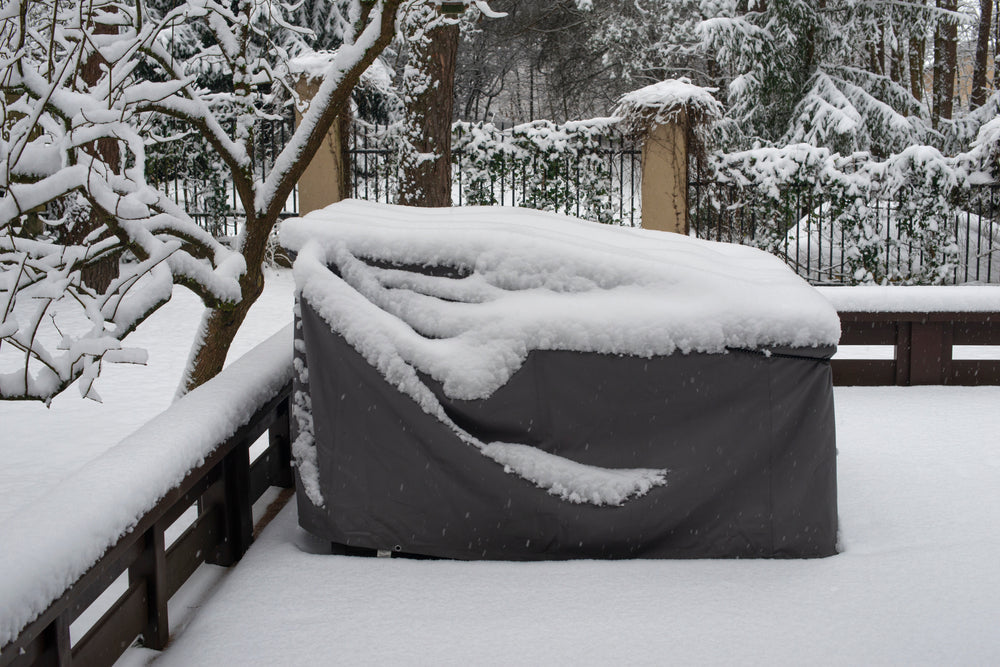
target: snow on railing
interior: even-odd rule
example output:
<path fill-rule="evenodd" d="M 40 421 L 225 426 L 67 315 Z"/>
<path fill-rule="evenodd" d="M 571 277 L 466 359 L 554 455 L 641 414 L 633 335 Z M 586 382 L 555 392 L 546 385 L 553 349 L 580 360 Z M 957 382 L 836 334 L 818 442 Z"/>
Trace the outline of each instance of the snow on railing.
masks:
<path fill-rule="evenodd" d="M 147 647 L 162 647 L 168 638 L 167 600 L 203 561 L 229 566 L 241 557 L 252 540 L 251 504 L 271 485 L 291 487 L 288 398 L 291 390 L 292 333 L 290 325 L 242 357 L 211 381 L 189 393 L 157 417 L 67 479 L 40 500 L 0 526 L 0 544 L 4 544 L 0 583 L 0 665 L 42 664 L 111 664 L 140 633 Z M 68 627 L 126 570 L 130 587 L 88 633 L 73 644 Z M 188 529 L 167 548 L 163 532 L 196 502 L 200 515 Z M 271 433 L 269 450 L 250 464 L 249 446 L 268 429 Z"/>
<path fill-rule="evenodd" d="M 1000 355 L 972 355 L 979 358 L 957 358 L 956 350 L 996 350 L 1000 343 L 1000 286 L 898 287 L 858 286 L 819 288 L 823 294 L 838 311 L 841 321 L 841 346 L 865 346 L 869 353 L 878 348 L 891 348 L 892 358 L 850 358 L 844 347 L 832 361 L 834 384 L 878 386 L 895 385 L 1000 385 Z"/>

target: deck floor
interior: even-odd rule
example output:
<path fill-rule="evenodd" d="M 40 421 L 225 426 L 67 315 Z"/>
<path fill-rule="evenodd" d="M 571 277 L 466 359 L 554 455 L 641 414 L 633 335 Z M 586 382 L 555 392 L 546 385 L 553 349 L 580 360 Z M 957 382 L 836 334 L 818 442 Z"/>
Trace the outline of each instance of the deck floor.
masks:
<path fill-rule="evenodd" d="M 263 532 L 240 564 L 220 577 L 202 599 L 191 597 L 192 615 L 164 653 L 130 651 L 127 662 L 152 660 L 155 665 L 211 665 L 418 664 L 422 665 L 591 664 L 1000 664 L 1000 387 L 974 388 L 837 388 L 841 555 L 808 561 L 649 561 L 521 563 L 426 561 L 340 557 L 320 554 L 324 547 L 297 527 L 294 503 L 289 504 Z"/>

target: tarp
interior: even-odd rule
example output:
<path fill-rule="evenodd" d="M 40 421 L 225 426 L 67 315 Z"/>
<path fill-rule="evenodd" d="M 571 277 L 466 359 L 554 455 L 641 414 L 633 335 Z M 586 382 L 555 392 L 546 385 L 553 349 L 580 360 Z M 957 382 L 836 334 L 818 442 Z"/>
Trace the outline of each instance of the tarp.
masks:
<path fill-rule="evenodd" d="M 304 492 L 298 494 L 300 525 L 324 540 L 351 546 L 453 558 L 524 560 L 570 558 L 819 557 L 836 553 L 837 523 L 834 411 L 829 360 L 833 347 L 676 354 L 649 358 L 554 350 L 533 350 L 507 383 L 483 400 L 450 399 L 432 378 L 423 376 L 453 422 L 483 442 L 521 442 L 581 463 L 610 468 L 665 468 L 666 483 L 614 507 L 569 502 L 513 474 L 459 438 L 454 429 L 430 414 L 391 384 L 302 300 L 297 328 L 297 357 L 308 369 L 294 389 L 310 396 L 322 506 L 314 505 Z"/>

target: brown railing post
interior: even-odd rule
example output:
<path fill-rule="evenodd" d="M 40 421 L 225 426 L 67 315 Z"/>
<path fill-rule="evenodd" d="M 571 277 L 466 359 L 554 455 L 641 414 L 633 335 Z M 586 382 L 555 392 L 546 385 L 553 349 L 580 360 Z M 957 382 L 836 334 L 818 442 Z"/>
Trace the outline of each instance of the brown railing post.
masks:
<path fill-rule="evenodd" d="M 169 638 L 168 595 L 165 540 L 163 527 L 158 522 L 144 533 L 142 553 L 135 563 L 127 569 L 130 588 L 143 579 L 146 584 L 148 614 L 146 625 L 142 632 L 144 646 L 156 650 L 164 650 Z"/>
<path fill-rule="evenodd" d="M 290 398 L 282 402 L 277 410 L 276 420 L 269 429 L 269 440 L 270 446 L 275 453 L 273 476 L 274 484 L 283 488 L 290 488 L 294 486 L 294 477 L 291 465 L 290 410 Z"/>
<path fill-rule="evenodd" d="M 935 385 L 950 384 L 952 352 L 951 322 L 930 322 L 926 321 L 915 321 L 911 324 L 910 359 L 910 385 Z"/>
<path fill-rule="evenodd" d="M 43 633 L 43 654 L 36 660 L 35 664 L 42 665 L 52 665 L 67 666 L 72 664 L 71 638 L 69 629 L 70 623 L 68 616 L 65 612 L 56 617 Z"/>
<path fill-rule="evenodd" d="M 895 364 L 895 381 L 897 386 L 909 386 L 911 377 L 912 346 L 911 329 L 911 322 L 901 321 L 896 323 Z"/>
<path fill-rule="evenodd" d="M 248 549 L 252 541 L 253 524 L 250 491 L 249 443 L 244 441 L 232 449 L 224 458 L 222 464 L 222 481 L 223 533 L 224 537 L 214 557 L 205 562 L 228 567 L 235 564 Z"/>

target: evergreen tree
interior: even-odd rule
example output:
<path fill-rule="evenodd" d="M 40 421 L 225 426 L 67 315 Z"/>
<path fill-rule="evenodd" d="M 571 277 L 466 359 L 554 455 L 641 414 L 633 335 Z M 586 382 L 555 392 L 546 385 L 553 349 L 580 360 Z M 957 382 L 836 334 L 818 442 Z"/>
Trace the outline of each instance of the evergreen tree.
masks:
<path fill-rule="evenodd" d="M 910 35 L 898 26 L 925 26 L 934 17 L 922 5 L 902 5 L 882 0 L 850 1 L 773 0 L 765 2 L 751 0 L 729 15 L 707 19 L 699 27 L 704 47 L 715 56 L 728 79 L 729 116 L 735 121 L 731 126 L 736 144 L 807 142 L 845 152 L 862 149 L 885 154 L 928 139 L 927 111 L 905 85 L 903 47 Z"/>

